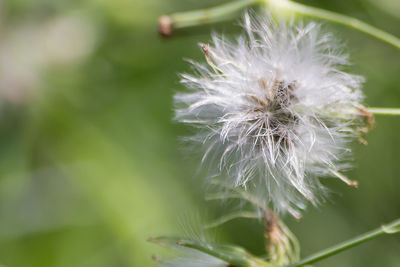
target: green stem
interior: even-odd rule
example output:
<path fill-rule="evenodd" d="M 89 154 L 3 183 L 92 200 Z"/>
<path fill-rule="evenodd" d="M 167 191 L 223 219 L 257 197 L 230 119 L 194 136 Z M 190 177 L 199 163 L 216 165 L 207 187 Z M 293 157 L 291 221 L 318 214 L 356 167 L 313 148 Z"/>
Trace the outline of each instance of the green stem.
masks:
<path fill-rule="evenodd" d="M 376 115 L 383 115 L 396 116 L 400 116 L 400 109 L 398 108 L 368 108 L 368 110 L 372 113 Z"/>
<path fill-rule="evenodd" d="M 400 38 L 390 34 L 380 29 L 355 18 L 330 11 L 318 8 L 305 5 L 287 0 L 261 0 L 265 4 L 270 5 L 279 9 L 285 9 L 293 11 L 297 13 L 330 21 L 352 28 L 367 34 L 400 49 Z"/>
<path fill-rule="evenodd" d="M 298 267 L 308 265 L 328 257 L 355 246 L 364 242 L 385 234 L 394 234 L 400 232 L 400 218 L 388 224 L 381 226 L 379 228 L 363 234 L 334 246 L 316 253 L 294 264 L 290 265 L 290 267 Z"/>
<path fill-rule="evenodd" d="M 390 34 L 380 29 L 355 18 L 345 15 L 322 9 L 305 5 L 288 0 L 237 0 L 213 7 L 185 12 L 174 13 L 160 18 L 160 32 L 165 35 L 170 35 L 174 29 L 189 27 L 204 24 L 222 21 L 232 18 L 237 13 L 243 9 L 252 5 L 259 4 L 266 5 L 274 8 L 273 12 L 280 12 L 285 9 L 300 14 L 327 20 L 358 30 L 369 35 L 385 42 L 399 49 L 400 49 L 400 38 Z"/>
<path fill-rule="evenodd" d="M 169 15 L 174 28 L 175 29 L 194 26 L 204 24 L 222 21 L 231 18 L 238 12 L 245 8 L 258 2 L 258 0 L 239 0 L 231 2 L 217 6 L 205 9 L 193 10 L 194 11 L 175 13 Z"/>

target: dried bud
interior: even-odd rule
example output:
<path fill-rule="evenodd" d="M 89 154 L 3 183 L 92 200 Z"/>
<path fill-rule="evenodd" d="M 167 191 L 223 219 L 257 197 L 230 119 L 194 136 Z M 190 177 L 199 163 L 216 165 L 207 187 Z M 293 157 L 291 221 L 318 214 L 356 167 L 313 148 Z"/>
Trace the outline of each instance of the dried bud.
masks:
<path fill-rule="evenodd" d="M 158 22 L 158 30 L 160 34 L 164 37 L 169 37 L 172 35 L 173 31 L 173 25 L 172 21 L 170 17 L 166 15 L 161 15 Z"/>

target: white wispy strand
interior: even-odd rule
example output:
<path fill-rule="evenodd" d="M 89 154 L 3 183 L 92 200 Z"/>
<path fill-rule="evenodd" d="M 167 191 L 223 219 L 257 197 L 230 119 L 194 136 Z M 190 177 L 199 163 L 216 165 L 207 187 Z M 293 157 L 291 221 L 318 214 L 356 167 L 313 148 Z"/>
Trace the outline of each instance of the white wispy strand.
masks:
<path fill-rule="evenodd" d="M 230 42 L 223 36 L 213 35 L 212 45 L 202 45 L 208 64 L 191 62 L 195 70 L 194 75 L 182 74 L 182 82 L 189 90 L 175 95 L 177 120 L 198 127 L 199 133 L 189 139 L 202 144 L 205 150 L 202 163 L 217 166 L 214 179 L 224 179 L 225 183 L 237 186 L 242 186 L 262 197 L 266 205 L 272 204 L 273 209 L 283 213 L 288 212 L 297 217 L 307 201 L 317 204 L 326 191 L 319 181 L 319 177 L 332 176 L 330 170 L 339 171 L 349 167 L 344 160 L 348 158 L 350 150 L 346 144 L 356 137 L 357 129 L 363 122 L 356 112 L 363 98 L 360 88 L 363 78 L 343 71 L 343 66 L 348 65 L 347 56 L 340 51 L 331 34 L 321 33 L 320 26 L 315 23 L 306 24 L 290 22 L 276 22 L 270 17 L 262 18 L 245 14 L 244 25 L 245 34 L 238 37 L 236 42 Z"/>

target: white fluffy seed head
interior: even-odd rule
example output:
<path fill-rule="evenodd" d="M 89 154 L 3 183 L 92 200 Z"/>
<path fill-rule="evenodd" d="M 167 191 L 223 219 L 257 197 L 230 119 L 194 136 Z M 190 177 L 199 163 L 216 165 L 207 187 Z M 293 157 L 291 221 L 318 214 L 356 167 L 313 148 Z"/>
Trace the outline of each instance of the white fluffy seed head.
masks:
<path fill-rule="evenodd" d="M 307 201 L 317 204 L 325 194 L 326 190 L 319 181 L 319 177 L 332 176 L 332 172 L 343 170 L 349 167 L 345 161 L 349 156 L 348 142 L 358 137 L 365 125 L 361 112 L 363 95 L 360 89 L 363 78 L 343 71 L 343 67 L 348 64 L 346 55 L 339 50 L 331 35 L 321 33 L 320 26 L 315 23 L 306 24 L 290 22 L 276 22 L 270 17 L 262 18 L 245 14 L 244 22 L 245 33 L 234 42 L 228 41 L 222 36 L 214 35 L 212 45 L 201 45 L 208 64 L 191 62 L 195 70 L 195 75 L 183 74 L 182 82 L 189 90 L 175 95 L 176 111 L 176 120 L 198 127 L 198 134 L 188 139 L 201 143 L 205 151 L 202 164 L 215 167 L 212 174 L 214 179 L 222 179 L 225 184 L 245 187 L 264 201 L 265 204 L 282 213 L 288 212 L 298 218 Z"/>

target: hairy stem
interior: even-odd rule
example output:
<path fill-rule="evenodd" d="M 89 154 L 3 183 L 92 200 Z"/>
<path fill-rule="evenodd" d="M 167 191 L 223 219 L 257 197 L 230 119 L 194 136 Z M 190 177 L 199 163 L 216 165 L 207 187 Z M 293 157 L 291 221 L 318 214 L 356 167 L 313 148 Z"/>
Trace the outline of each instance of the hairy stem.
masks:
<path fill-rule="evenodd" d="M 291 267 L 298 267 L 308 265 L 328 257 L 355 246 L 364 242 L 385 234 L 394 234 L 400 232 L 400 218 L 390 223 L 382 226 L 376 229 L 358 236 L 329 248 L 316 253 L 296 263 L 288 266 Z"/>
<path fill-rule="evenodd" d="M 400 116 L 400 109 L 398 108 L 368 108 L 368 110 L 372 113 L 376 115 L 383 115 L 396 116 Z"/>

